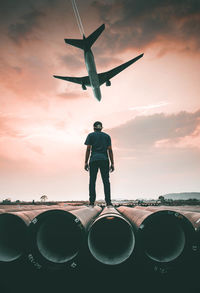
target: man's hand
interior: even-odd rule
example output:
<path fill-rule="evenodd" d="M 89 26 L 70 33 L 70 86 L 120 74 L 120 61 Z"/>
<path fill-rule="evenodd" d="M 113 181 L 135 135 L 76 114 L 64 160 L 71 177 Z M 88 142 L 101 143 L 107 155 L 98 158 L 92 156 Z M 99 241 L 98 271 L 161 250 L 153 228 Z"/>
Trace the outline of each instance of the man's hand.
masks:
<path fill-rule="evenodd" d="M 88 163 L 85 163 L 84 169 L 87 171 L 89 171 L 89 167 Z"/>
<path fill-rule="evenodd" d="M 87 162 L 88 162 L 91 150 L 91 145 L 87 145 L 85 156 L 85 164 L 84 169 L 87 171 L 89 171 L 89 166 Z"/>
<path fill-rule="evenodd" d="M 111 173 L 112 172 L 114 171 L 114 164 L 111 164 L 109 169 Z"/>
<path fill-rule="evenodd" d="M 112 146 L 110 146 L 112 145 L 108 146 L 108 152 L 110 160 L 110 161 L 111 164 L 109 169 L 111 173 L 112 172 L 114 171 L 114 162 L 113 155 Z"/>

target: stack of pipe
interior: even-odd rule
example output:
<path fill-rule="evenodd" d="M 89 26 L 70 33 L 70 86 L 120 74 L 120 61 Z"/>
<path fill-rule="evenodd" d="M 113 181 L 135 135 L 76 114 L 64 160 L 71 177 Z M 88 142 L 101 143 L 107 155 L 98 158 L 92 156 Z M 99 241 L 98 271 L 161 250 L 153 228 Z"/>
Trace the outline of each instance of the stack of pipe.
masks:
<path fill-rule="evenodd" d="M 79 206 L 59 206 L 35 206 L 30 211 L 28 206 L 24 211 L 12 207 L 0 210 L 0 263 L 13 263 L 18 261 L 24 259 L 34 267 L 40 269 L 55 270 L 70 267 L 76 267 L 83 252 L 87 247 L 94 261 L 107 266 L 117 266 L 123 264 L 133 256 L 137 255 L 136 242 L 140 244 L 139 257 L 146 261 L 155 267 L 160 266 L 172 266 L 184 261 L 196 248 L 198 256 L 200 249 L 200 212 L 193 212 L 186 208 L 183 210 L 179 207 L 142 207 L 138 206 L 133 208 L 122 206 L 117 209 L 111 206 L 103 209 L 97 206 L 93 207 Z"/>

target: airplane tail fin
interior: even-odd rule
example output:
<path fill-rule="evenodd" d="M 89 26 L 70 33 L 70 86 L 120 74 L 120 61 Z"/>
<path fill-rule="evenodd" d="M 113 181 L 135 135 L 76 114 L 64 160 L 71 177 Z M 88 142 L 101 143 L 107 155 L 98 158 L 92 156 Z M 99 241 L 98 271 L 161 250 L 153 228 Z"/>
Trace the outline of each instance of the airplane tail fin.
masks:
<path fill-rule="evenodd" d="M 100 35 L 105 28 L 105 24 L 103 24 L 96 30 L 86 38 L 85 37 L 83 34 L 83 40 L 79 39 L 65 39 L 65 42 L 71 45 L 79 48 L 83 50 L 89 50 Z"/>
<path fill-rule="evenodd" d="M 96 30 L 86 38 L 86 40 L 88 44 L 89 48 L 91 47 L 103 31 L 105 28 L 105 24 L 102 25 Z"/>

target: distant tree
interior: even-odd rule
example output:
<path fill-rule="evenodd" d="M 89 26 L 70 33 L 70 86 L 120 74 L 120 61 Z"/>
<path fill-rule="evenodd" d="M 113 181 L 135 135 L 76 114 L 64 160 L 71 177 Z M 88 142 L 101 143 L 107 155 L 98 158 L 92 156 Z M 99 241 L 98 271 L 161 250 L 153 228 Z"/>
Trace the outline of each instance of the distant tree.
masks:
<path fill-rule="evenodd" d="M 7 198 L 3 200 L 2 203 L 5 204 L 11 204 L 11 199 L 9 198 Z"/>
<path fill-rule="evenodd" d="M 161 202 L 162 203 L 166 202 L 165 201 L 165 200 L 164 196 L 159 196 L 158 198 Z"/>
<path fill-rule="evenodd" d="M 44 195 L 40 197 L 40 199 L 43 203 L 44 202 L 49 198 L 45 195 Z"/>
<path fill-rule="evenodd" d="M 16 200 L 15 203 L 19 204 L 20 202 L 20 200 Z"/>

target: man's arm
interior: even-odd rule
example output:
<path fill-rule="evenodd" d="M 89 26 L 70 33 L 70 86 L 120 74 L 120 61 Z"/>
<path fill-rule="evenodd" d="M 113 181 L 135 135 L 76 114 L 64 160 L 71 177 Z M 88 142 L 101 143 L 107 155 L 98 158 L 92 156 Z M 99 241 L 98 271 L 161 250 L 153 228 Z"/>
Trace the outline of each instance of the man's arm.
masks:
<path fill-rule="evenodd" d="M 88 160 L 90 155 L 91 149 L 91 145 L 87 145 L 85 156 L 85 163 L 84 168 L 87 172 L 89 169 Z"/>
<path fill-rule="evenodd" d="M 108 146 L 108 152 L 110 160 L 111 165 L 110 166 L 110 171 L 113 172 L 114 170 L 114 159 L 113 155 L 112 146 Z"/>

